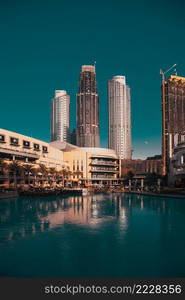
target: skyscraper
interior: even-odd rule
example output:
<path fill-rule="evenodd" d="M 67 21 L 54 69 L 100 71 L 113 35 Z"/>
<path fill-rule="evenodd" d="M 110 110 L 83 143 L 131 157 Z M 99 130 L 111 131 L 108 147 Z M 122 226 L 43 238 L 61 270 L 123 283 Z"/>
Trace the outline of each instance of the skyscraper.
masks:
<path fill-rule="evenodd" d="M 58 140 L 66 142 L 69 142 L 70 138 L 69 125 L 69 113 L 70 101 L 70 97 L 65 90 L 56 90 L 54 99 L 52 99 L 51 112 L 51 141 L 55 141 Z"/>
<path fill-rule="evenodd" d="M 114 149 L 121 159 L 131 159 L 131 120 L 130 97 L 130 88 L 126 85 L 126 81 L 125 76 L 115 76 L 110 80 L 108 82 L 108 96 L 109 118 L 109 148 Z"/>
<path fill-rule="evenodd" d="M 99 130 L 99 100 L 97 92 L 96 74 L 95 70 L 95 66 L 89 65 L 83 65 L 80 74 L 79 84 L 79 88 L 77 96 L 77 146 L 84 147 L 99 147 L 100 143 Z"/>
<path fill-rule="evenodd" d="M 173 150 L 176 145 L 181 142 L 185 142 L 185 77 L 175 76 L 177 75 L 171 75 L 168 79 L 163 81 L 162 88 L 162 147 L 163 172 L 163 176 L 164 175 L 168 174 L 169 170 L 169 166 L 170 160 L 173 155 Z"/>

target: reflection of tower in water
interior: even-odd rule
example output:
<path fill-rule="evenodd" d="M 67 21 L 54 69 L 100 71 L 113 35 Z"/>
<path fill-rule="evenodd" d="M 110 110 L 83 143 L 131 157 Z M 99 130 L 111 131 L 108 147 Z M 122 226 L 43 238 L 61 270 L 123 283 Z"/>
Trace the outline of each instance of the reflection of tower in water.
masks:
<path fill-rule="evenodd" d="M 56 227 L 60 227 L 65 223 L 80 226 L 85 226 L 94 228 L 98 228 L 103 223 L 111 224 L 111 222 L 115 222 L 122 227 L 126 227 L 127 220 L 125 207 L 121 195 L 116 195 L 94 194 L 96 195 L 80 196 L 75 196 L 64 198 L 57 197 L 56 199 L 47 199 L 23 200 L 17 205 L 16 199 L 13 205 L 8 205 L 0 212 L 1 228 L 8 226 L 9 230 L 4 231 L 4 236 L 0 238 L 0 242 L 19 239 L 30 235 L 34 235 L 40 232 L 51 230 Z"/>

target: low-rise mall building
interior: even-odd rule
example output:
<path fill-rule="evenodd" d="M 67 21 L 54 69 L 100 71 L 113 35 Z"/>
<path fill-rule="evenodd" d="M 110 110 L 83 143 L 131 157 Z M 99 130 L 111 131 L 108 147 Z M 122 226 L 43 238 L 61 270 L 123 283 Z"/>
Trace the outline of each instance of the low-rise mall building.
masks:
<path fill-rule="evenodd" d="M 120 176 L 120 161 L 114 150 L 105 148 L 85 147 L 78 147 L 67 143 L 63 143 L 58 141 L 50 143 L 52 146 L 57 148 L 63 151 L 64 161 L 69 164 L 70 171 L 72 172 L 73 181 L 79 181 L 87 185 L 101 184 L 104 185 L 112 185 L 117 183 Z"/>
<path fill-rule="evenodd" d="M 17 133 L 8 130 L 0 129 L 0 158 L 1 162 L 0 179 L 0 186 L 7 186 L 9 181 L 10 185 L 14 183 L 16 178 L 16 185 L 19 184 L 25 183 L 25 172 L 27 179 L 29 176 L 29 183 L 33 183 L 35 177 L 36 171 L 42 165 L 42 170 L 37 175 L 41 177 L 39 181 L 42 182 L 47 180 L 43 179 L 43 175 L 46 177 L 46 170 L 53 170 L 60 171 L 69 169 L 69 165 L 64 161 L 63 152 L 51 146 L 50 144 L 40 140 Z M 24 175 L 22 174 L 24 169 Z"/>
<path fill-rule="evenodd" d="M 28 184 L 43 183 L 50 185 L 51 177 L 57 177 L 57 172 L 62 172 L 66 174 L 65 177 L 67 185 L 68 184 L 74 183 L 78 185 L 82 184 L 87 186 L 99 184 L 102 185 L 112 185 L 117 184 L 120 177 L 120 160 L 114 150 L 105 148 L 81 147 L 75 146 L 66 142 L 57 141 L 49 143 L 11 131 L 0 129 L 0 186 L 6 186 L 7 184 L 15 186 L 15 181 L 18 186 L 24 183 Z M 38 174 L 41 178 L 35 179 Z"/>

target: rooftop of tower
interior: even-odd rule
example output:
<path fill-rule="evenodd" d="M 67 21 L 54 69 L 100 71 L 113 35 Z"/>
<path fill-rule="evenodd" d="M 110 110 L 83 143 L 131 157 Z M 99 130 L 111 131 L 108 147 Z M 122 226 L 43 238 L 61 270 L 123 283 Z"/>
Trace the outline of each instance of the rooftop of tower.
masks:
<path fill-rule="evenodd" d="M 82 72 L 86 71 L 95 73 L 95 66 L 93 65 L 83 65 L 82 68 Z"/>
<path fill-rule="evenodd" d="M 184 82 L 185 82 L 185 77 L 174 75 L 170 75 L 172 76 L 169 76 L 168 80 L 175 80 L 179 81 L 180 80 Z"/>
<path fill-rule="evenodd" d="M 66 90 L 55 90 L 55 97 L 63 96 L 67 94 Z"/>
<path fill-rule="evenodd" d="M 120 75 L 116 75 L 115 77 L 114 75 L 112 79 L 123 84 L 127 83 L 126 82 L 125 76 Z"/>

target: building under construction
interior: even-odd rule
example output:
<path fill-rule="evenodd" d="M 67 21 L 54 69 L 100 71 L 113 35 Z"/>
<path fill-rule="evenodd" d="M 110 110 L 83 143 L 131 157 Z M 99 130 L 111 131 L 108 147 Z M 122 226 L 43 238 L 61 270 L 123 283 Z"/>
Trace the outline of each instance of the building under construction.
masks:
<path fill-rule="evenodd" d="M 170 158 L 171 160 L 173 153 L 174 147 L 180 142 L 185 141 L 185 77 L 175 76 L 177 75 L 172 75 L 167 79 L 163 81 L 162 88 L 162 150 L 163 172 L 163 176 L 169 173 Z"/>
<path fill-rule="evenodd" d="M 96 77 L 95 66 L 89 65 L 84 65 L 80 73 L 79 86 L 79 90 L 77 96 L 77 124 L 76 141 L 78 146 L 83 147 L 99 147 L 100 143 L 99 128 L 99 99 L 97 91 L 97 86 Z"/>

